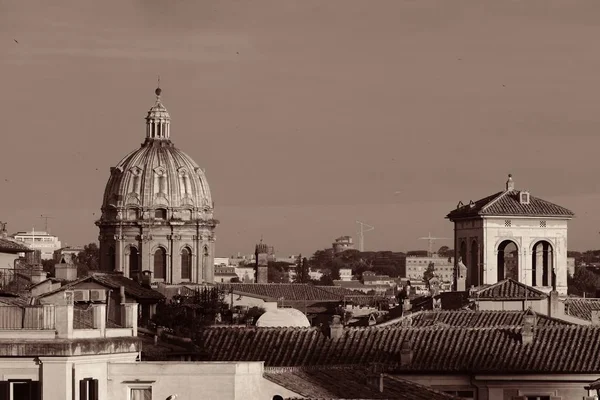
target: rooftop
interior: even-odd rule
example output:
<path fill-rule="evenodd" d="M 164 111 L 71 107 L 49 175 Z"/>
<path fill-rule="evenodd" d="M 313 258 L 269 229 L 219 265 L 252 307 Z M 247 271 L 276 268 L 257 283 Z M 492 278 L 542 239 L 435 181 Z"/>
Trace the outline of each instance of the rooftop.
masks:
<path fill-rule="evenodd" d="M 445 216 L 452 221 L 457 219 L 477 217 L 478 216 L 527 216 L 550 217 L 557 217 L 570 218 L 574 217 L 574 213 L 563 207 L 530 195 L 529 202 L 525 204 L 520 202 L 520 197 L 521 191 L 514 189 L 514 184 L 509 174 L 509 181 L 505 190 L 493 194 L 476 201 L 472 201 L 465 205 L 461 201 L 456 208 Z"/>
<path fill-rule="evenodd" d="M 14 240 L 7 238 L 0 238 L 0 253 L 6 253 L 15 254 L 25 252 L 33 252 L 34 250 Z"/>
<path fill-rule="evenodd" d="M 533 343 L 523 343 L 521 327 L 512 326 L 480 327 L 450 327 L 442 326 L 418 328 L 387 327 L 383 328 L 346 328 L 339 339 L 330 339 L 316 328 L 235 328 L 225 327 L 208 329 L 203 333 L 205 350 L 212 361 L 264 361 L 266 366 L 291 366 L 358 365 L 369 363 L 379 363 L 396 366 L 401 371 L 425 373 L 492 373 L 501 371 L 505 373 L 600 373 L 600 360 L 597 356 L 597 347 L 600 342 L 600 327 L 584 326 L 553 325 L 535 328 Z M 410 344 L 413 354 L 411 363 L 400 365 L 400 349 L 404 341 Z"/>
<path fill-rule="evenodd" d="M 410 400 L 442 400 L 457 399 L 455 397 L 418 384 L 387 375 L 383 375 L 383 391 L 380 391 L 374 382 L 368 380 L 368 378 L 379 380 L 378 376 L 370 373 L 364 368 L 353 368 L 332 366 L 328 368 L 269 368 L 265 370 L 264 377 L 270 381 L 284 387 L 306 399 L 387 399 Z"/>
<path fill-rule="evenodd" d="M 592 310 L 600 310 L 600 299 L 596 298 L 568 298 L 564 300 L 565 308 L 565 314 L 586 320 L 591 321 L 591 316 Z"/>
<path fill-rule="evenodd" d="M 544 299 L 548 297 L 545 293 L 523 283 L 522 283 L 509 278 L 491 285 L 486 285 L 475 288 L 470 297 L 482 300 L 533 300 Z"/>

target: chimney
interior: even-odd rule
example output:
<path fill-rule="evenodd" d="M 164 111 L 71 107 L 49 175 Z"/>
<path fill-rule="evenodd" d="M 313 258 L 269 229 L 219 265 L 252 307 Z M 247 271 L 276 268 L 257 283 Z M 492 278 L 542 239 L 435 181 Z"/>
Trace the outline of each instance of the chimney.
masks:
<path fill-rule="evenodd" d="M 77 269 L 76 265 L 72 263 L 67 261 L 63 254 L 59 263 L 55 264 L 55 278 L 66 281 L 73 281 L 77 279 Z"/>
<path fill-rule="evenodd" d="M 512 178 L 512 174 L 509 174 L 508 177 L 508 179 L 506 183 L 506 189 L 507 191 L 511 191 L 514 190 L 514 182 Z"/>
<path fill-rule="evenodd" d="M 152 271 L 148 270 L 144 270 L 142 273 L 142 283 L 141 281 L 142 286 L 144 286 L 148 288 L 151 286 L 152 278 Z"/>
<path fill-rule="evenodd" d="M 367 375 L 366 380 L 367 386 L 371 387 L 371 388 L 380 393 L 383 393 L 384 389 L 384 376 L 383 372 L 378 374 L 371 374 Z"/>
<path fill-rule="evenodd" d="M 120 296 L 120 300 L 121 304 L 126 303 L 126 297 L 125 290 L 125 286 L 120 286 L 120 290 L 119 292 Z"/>
<path fill-rule="evenodd" d="M 549 316 L 555 318 L 559 318 L 565 315 L 565 308 L 563 303 L 559 301 L 559 296 L 557 291 L 552 291 L 549 293 L 550 303 L 550 309 Z"/>
<path fill-rule="evenodd" d="M 600 309 L 595 308 L 597 309 L 591 309 L 591 324 L 594 326 L 600 326 Z"/>
<path fill-rule="evenodd" d="M 403 314 L 408 314 L 410 311 L 412 307 L 412 305 L 409 299 L 404 299 L 403 304 Z"/>
<path fill-rule="evenodd" d="M 412 362 L 413 355 L 413 351 L 410 343 L 407 339 L 402 342 L 400 356 L 400 365 L 403 366 L 407 366 L 411 364 Z"/>
<path fill-rule="evenodd" d="M 7 238 L 8 234 L 6 228 L 7 223 L 5 222 L 0 221 L 0 238 Z"/>
<path fill-rule="evenodd" d="M 535 323 L 536 317 L 535 313 L 529 307 L 523 317 L 523 325 L 521 333 L 522 338 L 522 342 L 524 345 L 532 343 L 534 338 Z"/>
<path fill-rule="evenodd" d="M 332 322 L 330 323 L 329 336 L 331 339 L 336 340 L 340 339 L 343 335 L 344 331 L 344 327 L 342 323 L 341 322 L 341 317 L 338 315 L 334 315 L 333 318 Z"/>
<path fill-rule="evenodd" d="M 47 272 L 43 271 L 43 269 L 40 266 L 32 268 L 31 275 L 31 283 L 33 284 L 37 284 L 42 282 L 46 280 L 47 278 Z"/>

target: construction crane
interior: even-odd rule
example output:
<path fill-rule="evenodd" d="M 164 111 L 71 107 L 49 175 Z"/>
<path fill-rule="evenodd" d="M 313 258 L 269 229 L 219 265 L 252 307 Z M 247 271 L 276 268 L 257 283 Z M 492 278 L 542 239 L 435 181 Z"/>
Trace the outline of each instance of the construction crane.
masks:
<path fill-rule="evenodd" d="M 364 250 L 364 233 L 371 231 L 375 229 L 373 226 L 367 224 L 360 221 L 356 221 L 356 223 L 360 225 L 360 229 L 358 233 L 359 243 L 359 251 L 363 252 Z"/>
<path fill-rule="evenodd" d="M 437 240 L 446 240 L 450 238 L 440 237 L 432 237 L 430 232 L 427 237 L 422 237 L 418 239 L 421 240 L 428 240 L 428 256 L 431 257 L 432 257 L 433 253 L 433 249 L 434 241 Z"/>
<path fill-rule="evenodd" d="M 45 230 L 48 234 L 48 219 L 52 219 L 55 218 L 50 216 L 44 215 L 42 215 L 39 217 L 45 221 Z"/>

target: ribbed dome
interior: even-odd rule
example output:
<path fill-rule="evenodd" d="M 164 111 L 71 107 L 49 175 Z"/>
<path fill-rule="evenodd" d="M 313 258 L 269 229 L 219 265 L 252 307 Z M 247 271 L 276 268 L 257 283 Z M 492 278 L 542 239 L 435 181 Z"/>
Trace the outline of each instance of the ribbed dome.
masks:
<path fill-rule="evenodd" d="M 206 213 L 212 213 L 212 199 L 204 172 L 188 155 L 174 146 L 170 139 L 170 115 L 160 99 L 161 90 L 157 88 L 155 105 L 150 108 L 146 117 L 146 139 L 140 148 L 128 154 L 113 168 L 105 189 L 102 208 L 105 212 L 104 218 L 112 219 L 111 213 L 118 219 L 136 219 L 142 217 L 130 218 L 122 215 L 118 218 L 116 212 L 124 207 L 135 207 L 142 211 L 160 208 L 174 209 L 173 218 L 178 219 L 178 212 L 189 212 L 186 219 L 207 218 Z M 194 210 L 204 214 L 200 217 Z"/>
<path fill-rule="evenodd" d="M 103 203 L 103 207 L 116 206 L 136 205 L 142 208 L 152 208 L 156 206 L 179 207 L 198 207 L 206 210 L 212 208 L 212 201 L 209 187 L 204 172 L 188 155 L 174 146 L 170 141 L 162 140 L 147 139 L 140 148 L 130 153 L 118 163 L 116 167 L 111 168 L 111 175 L 106 186 Z"/>

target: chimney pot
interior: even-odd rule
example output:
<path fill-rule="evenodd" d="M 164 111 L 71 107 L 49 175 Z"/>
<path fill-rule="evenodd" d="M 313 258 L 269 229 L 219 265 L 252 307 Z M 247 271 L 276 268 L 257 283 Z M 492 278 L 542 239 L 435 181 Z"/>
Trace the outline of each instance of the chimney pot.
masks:
<path fill-rule="evenodd" d="M 534 312 L 529 308 L 525 313 L 523 317 L 523 325 L 521 334 L 522 338 L 522 344 L 529 344 L 533 342 L 534 337 L 535 323 L 536 317 Z"/>
<path fill-rule="evenodd" d="M 330 338 L 335 340 L 339 339 L 343 336 L 344 328 L 343 324 L 341 322 L 341 317 L 338 315 L 334 315 L 329 327 Z"/>
<path fill-rule="evenodd" d="M 593 326 L 600 326 L 600 309 L 592 309 L 591 312 L 591 322 Z"/>
<path fill-rule="evenodd" d="M 400 362 L 401 366 L 406 366 L 411 364 L 412 362 L 413 352 L 411 344 L 409 341 L 406 340 L 402 342 L 400 356 Z"/>

